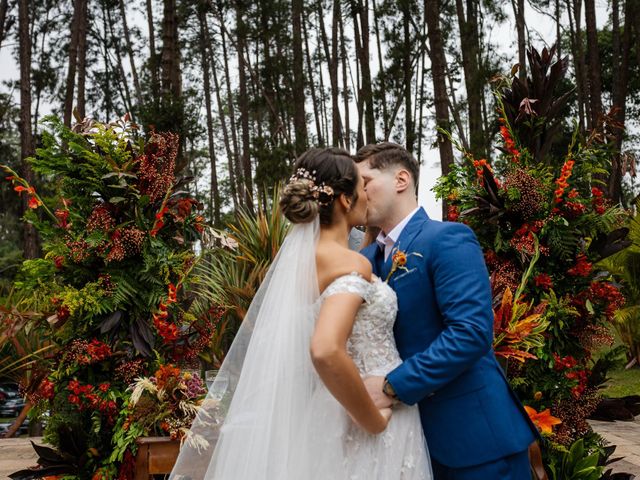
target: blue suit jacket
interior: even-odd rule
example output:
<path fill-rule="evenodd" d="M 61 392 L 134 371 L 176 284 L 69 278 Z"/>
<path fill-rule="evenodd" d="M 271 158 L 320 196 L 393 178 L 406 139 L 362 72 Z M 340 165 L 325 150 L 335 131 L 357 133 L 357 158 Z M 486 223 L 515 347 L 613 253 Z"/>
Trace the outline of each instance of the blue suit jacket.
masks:
<path fill-rule="evenodd" d="M 409 255 L 406 266 L 409 271 L 397 270 L 388 282 L 397 293 L 399 310 L 394 329 L 395 338 L 403 363 L 387 376 L 400 400 L 407 404 L 418 403 L 423 427 L 431 456 L 439 463 L 454 468 L 463 468 L 488 462 L 525 450 L 538 434 L 516 396 L 511 390 L 493 352 L 493 317 L 489 277 L 478 241 L 470 228 L 460 223 L 434 221 L 421 209 L 411 218 L 394 246 L 408 254 L 415 252 L 422 256 Z M 374 273 L 385 280 L 392 265 L 391 254 L 385 263 L 383 253 L 376 243 L 361 251 L 372 263 Z"/>

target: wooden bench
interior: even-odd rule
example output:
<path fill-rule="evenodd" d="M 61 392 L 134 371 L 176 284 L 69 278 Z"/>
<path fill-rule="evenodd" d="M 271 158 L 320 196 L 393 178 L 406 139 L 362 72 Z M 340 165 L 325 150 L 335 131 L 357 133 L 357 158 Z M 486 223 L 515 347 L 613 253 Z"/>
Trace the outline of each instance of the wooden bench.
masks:
<path fill-rule="evenodd" d="M 135 480 L 148 480 L 151 475 L 158 474 L 169 474 L 175 464 L 180 448 L 180 441 L 176 440 L 172 440 L 168 437 L 141 437 L 136 440 L 138 447 L 138 451 L 136 457 L 135 476 Z"/>

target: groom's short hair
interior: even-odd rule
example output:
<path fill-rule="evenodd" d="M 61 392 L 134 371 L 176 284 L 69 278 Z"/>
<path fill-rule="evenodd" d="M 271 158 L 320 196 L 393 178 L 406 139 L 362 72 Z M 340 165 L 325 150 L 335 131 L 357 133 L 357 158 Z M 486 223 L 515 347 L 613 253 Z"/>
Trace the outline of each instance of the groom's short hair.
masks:
<path fill-rule="evenodd" d="M 419 176 L 419 164 L 413 155 L 402 146 L 392 142 L 379 142 L 381 143 L 365 145 L 358 150 L 355 156 L 355 161 L 359 163 L 368 159 L 371 167 L 371 168 L 383 170 L 393 166 L 400 166 L 406 169 L 411 175 L 413 179 L 415 187 L 415 192 L 417 195 Z"/>

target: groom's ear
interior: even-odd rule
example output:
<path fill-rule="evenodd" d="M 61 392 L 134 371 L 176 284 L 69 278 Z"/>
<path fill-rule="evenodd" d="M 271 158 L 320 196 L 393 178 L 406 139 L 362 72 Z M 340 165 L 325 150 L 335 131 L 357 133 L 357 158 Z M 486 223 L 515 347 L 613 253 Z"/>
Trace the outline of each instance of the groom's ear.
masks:
<path fill-rule="evenodd" d="M 397 170 L 395 177 L 396 185 L 396 189 L 397 193 L 402 193 L 408 189 L 412 188 L 412 177 L 410 173 L 405 169 L 401 168 Z"/>

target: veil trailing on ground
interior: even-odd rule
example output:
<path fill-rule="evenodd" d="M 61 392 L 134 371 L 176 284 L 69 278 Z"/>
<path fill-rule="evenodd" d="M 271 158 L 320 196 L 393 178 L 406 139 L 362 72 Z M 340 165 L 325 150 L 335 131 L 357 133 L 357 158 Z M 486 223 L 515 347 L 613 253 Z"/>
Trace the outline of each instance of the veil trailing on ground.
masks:
<path fill-rule="evenodd" d="M 310 359 L 309 346 L 314 327 L 314 303 L 319 295 L 316 270 L 315 250 L 319 233 L 319 220 L 317 216 L 312 223 L 296 224 L 286 238 L 256 295 L 212 386 L 184 442 L 169 480 L 232 480 L 289 479 L 302 459 L 296 453 L 301 439 L 300 430 L 307 417 L 309 406 L 319 381 Z"/>

